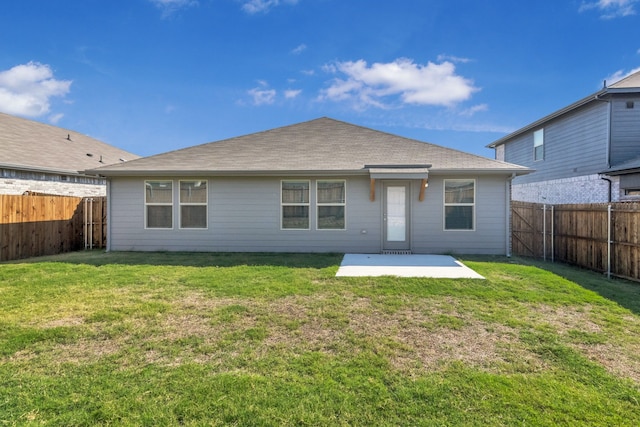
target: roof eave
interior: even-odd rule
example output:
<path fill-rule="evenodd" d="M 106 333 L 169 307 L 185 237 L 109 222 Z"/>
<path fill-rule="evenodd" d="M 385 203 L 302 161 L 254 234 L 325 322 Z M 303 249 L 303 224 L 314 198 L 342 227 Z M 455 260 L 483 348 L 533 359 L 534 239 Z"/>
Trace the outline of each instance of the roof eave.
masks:
<path fill-rule="evenodd" d="M 219 176 L 225 177 L 258 176 L 370 176 L 370 171 L 366 168 L 359 169 L 333 170 L 254 170 L 251 171 L 243 170 L 218 171 L 214 170 L 120 170 L 102 171 L 90 170 L 84 172 L 89 173 L 94 172 L 106 177 L 123 177 L 127 176 L 138 177 L 173 177 L 188 176 L 193 177 L 200 176 L 204 177 Z M 441 168 L 439 169 L 429 169 L 429 174 L 443 175 L 446 174 L 470 175 L 472 174 L 477 175 L 481 174 L 486 175 L 504 174 L 509 175 L 515 174 L 520 175 L 531 173 L 535 169 L 522 168 Z"/>
<path fill-rule="evenodd" d="M 109 171 L 101 170 L 89 170 L 84 172 L 94 172 L 102 176 L 109 177 L 138 176 L 165 176 L 169 177 L 188 176 L 228 176 L 232 177 L 245 176 L 308 176 L 312 175 L 333 176 L 358 175 L 367 175 L 370 173 L 365 169 L 359 169 L 355 170 L 150 170 L 113 170 Z"/>
<path fill-rule="evenodd" d="M 640 173 L 640 167 L 636 167 L 632 168 L 616 170 L 612 170 L 606 171 L 601 172 L 602 175 L 612 176 L 616 176 L 623 175 Z"/>
<path fill-rule="evenodd" d="M 51 173 L 69 175 L 83 175 L 83 171 L 72 170 L 68 169 L 54 168 L 37 166 L 23 165 L 4 163 L 0 163 L 0 168 L 18 170 L 30 172 L 34 172 Z M 98 174 L 94 174 L 91 176 L 95 176 Z"/>
<path fill-rule="evenodd" d="M 495 174 L 511 175 L 515 174 L 516 176 L 525 175 L 536 171 L 535 169 L 525 168 L 477 168 L 455 169 L 441 168 L 443 169 L 430 169 L 430 175 L 449 175 L 453 174 L 460 175 L 497 175 Z"/>

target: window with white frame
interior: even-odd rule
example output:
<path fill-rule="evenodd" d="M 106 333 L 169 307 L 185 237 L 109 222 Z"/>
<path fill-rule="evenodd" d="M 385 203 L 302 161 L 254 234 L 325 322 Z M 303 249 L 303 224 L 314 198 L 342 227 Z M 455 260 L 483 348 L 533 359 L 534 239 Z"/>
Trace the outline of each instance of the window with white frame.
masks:
<path fill-rule="evenodd" d="M 475 192 L 475 179 L 446 179 L 444 182 L 444 230 L 474 230 Z"/>
<path fill-rule="evenodd" d="M 330 229 L 337 230 L 345 230 L 345 224 L 346 188 L 346 180 L 317 180 L 316 185 L 317 229 L 322 230 L 326 230 Z"/>
<path fill-rule="evenodd" d="M 281 183 L 281 229 L 288 229 L 308 230 L 310 227 L 309 217 L 310 201 L 309 195 L 310 185 L 310 181 L 306 180 L 283 180 Z"/>
<path fill-rule="evenodd" d="M 179 199 L 180 207 L 180 228 L 187 229 L 200 229 L 207 228 L 207 180 L 180 180 L 180 195 Z"/>
<path fill-rule="evenodd" d="M 533 133 L 533 137 L 534 141 L 533 145 L 534 151 L 534 161 L 544 160 L 544 129 L 539 129 Z"/>
<path fill-rule="evenodd" d="M 173 227 L 173 181 L 145 181 L 145 228 L 169 229 Z"/>

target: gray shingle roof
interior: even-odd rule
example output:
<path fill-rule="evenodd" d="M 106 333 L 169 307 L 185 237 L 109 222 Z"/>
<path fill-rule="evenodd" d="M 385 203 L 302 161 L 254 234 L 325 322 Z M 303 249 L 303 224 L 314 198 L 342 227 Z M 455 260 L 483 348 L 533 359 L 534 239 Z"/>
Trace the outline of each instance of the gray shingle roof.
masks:
<path fill-rule="evenodd" d="M 176 175 L 185 173 L 196 174 L 259 174 L 324 172 L 329 173 L 366 173 L 365 165 L 432 165 L 429 172 L 474 170 L 523 174 L 529 172 L 528 168 L 491 159 L 327 118 L 320 118 L 315 120 L 196 146 L 97 169 L 96 173 L 107 176 L 123 175 Z"/>
<path fill-rule="evenodd" d="M 140 158 L 138 156 L 77 132 L 5 114 L 0 112 L 0 167 L 72 174 L 81 173 L 86 170 L 115 163 L 122 163 L 120 159 L 129 160 Z"/>

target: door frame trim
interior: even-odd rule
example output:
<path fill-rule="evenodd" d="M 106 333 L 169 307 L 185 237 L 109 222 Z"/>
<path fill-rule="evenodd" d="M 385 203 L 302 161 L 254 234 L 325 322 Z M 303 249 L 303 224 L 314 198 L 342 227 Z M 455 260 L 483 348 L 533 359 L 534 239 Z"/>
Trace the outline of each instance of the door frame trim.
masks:
<path fill-rule="evenodd" d="M 381 247 L 382 251 L 393 250 L 412 250 L 412 181 L 408 180 L 381 180 L 382 182 L 381 213 Z M 406 188 L 405 195 L 405 228 L 406 226 L 405 232 L 406 240 L 403 242 L 388 242 L 386 238 L 387 232 L 387 223 L 385 217 L 386 213 L 387 193 L 387 188 L 390 186 L 402 186 Z"/>

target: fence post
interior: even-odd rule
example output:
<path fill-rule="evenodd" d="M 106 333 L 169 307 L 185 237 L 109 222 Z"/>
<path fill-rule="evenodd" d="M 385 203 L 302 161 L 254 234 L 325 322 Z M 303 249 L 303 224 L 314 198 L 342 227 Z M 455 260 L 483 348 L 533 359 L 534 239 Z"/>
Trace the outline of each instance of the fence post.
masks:
<path fill-rule="evenodd" d="M 546 261 L 546 204 L 544 204 L 543 207 L 543 256 L 543 260 Z"/>
<path fill-rule="evenodd" d="M 612 220 L 612 205 L 609 203 L 607 211 L 608 227 L 607 250 L 607 278 L 610 279 L 611 277 L 611 242 Z"/>
<path fill-rule="evenodd" d="M 555 260 L 554 239 L 555 241 L 554 230 L 554 217 L 555 219 L 554 210 L 554 205 L 551 205 L 551 261 L 554 262 Z"/>

